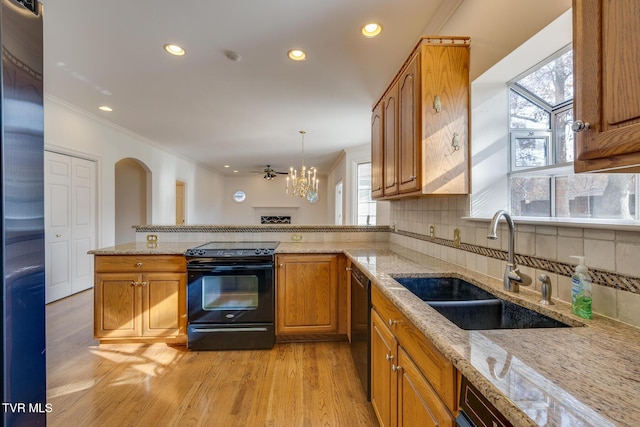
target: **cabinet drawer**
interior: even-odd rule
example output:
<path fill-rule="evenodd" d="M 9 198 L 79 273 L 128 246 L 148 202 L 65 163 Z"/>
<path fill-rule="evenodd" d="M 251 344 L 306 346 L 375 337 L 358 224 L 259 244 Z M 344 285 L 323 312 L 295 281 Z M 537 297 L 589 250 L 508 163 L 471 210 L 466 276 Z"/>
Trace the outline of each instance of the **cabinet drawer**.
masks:
<path fill-rule="evenodd" d="M 438 393 L 448 408 L 454 413 L 458 406 L 456 388 L 457 380 L 455 367 L 397 308 L 393 303 L 389 300 L 374 286 L 372 290 L 372 304 L 389 326 L 401 345 L 406 349 L 420 371 L 424 373 L 431 385 Z"/>
<path fill-rule="evenodd" d="M 144 272 L 148 271 L 161 272 L 186 272 L 186 260 L 184 256 L 174 255 L 101 255 L 95 257 L 95 272 Z"/>

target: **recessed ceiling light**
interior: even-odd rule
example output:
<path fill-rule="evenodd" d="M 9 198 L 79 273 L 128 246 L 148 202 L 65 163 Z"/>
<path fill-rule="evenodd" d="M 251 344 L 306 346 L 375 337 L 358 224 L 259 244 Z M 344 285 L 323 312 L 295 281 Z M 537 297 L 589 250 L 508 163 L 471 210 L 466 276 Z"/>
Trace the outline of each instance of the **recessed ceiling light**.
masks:
<path fill-rule="evenodd" d="M 233 170 L 233 173 L 237 173 L 240 171 L 237 170 Z"/>
<path fill-rule="evenodd" d="M 230 168 L 230 165 L 224 165 L 224 168 Z"/>
<path fill-rule="evenodd" d="M 289 58 L 295 61 L 301 61 L 306 59 L 306 54 L 304 51 L 297 49 L 291 49 L 293 50 L 289 50 L 287 54 Z"/>
<path fill-rule="evenodd" d="M 181 56 L 185 55 L 186 51 L 180 46 L 175 44 L 165 44 L 164 47 L 165 50 L 172 55 Z"/>
<path fill-rule="evenodd" d="M 382 27 L 377 23 L 368 23 L 363 26 L 361 30 L 363 35 L 368 38 L 371 38 L 376 36 L 380 34 L 382 30 Z"/>
<path fill-rule="evenodd" d="M 111 112 L 114 110 L 111 107 L 104 105 L 103 106 L 99 106 L 98 109 L 105 112 Z"/>

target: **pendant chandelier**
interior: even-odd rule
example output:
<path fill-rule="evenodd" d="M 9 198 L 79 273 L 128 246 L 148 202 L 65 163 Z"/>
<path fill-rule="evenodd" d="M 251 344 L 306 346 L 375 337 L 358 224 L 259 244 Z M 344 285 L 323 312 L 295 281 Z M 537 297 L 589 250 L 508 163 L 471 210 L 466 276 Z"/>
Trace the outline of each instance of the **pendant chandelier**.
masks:
<path fill-rule="evenodd" d="M 307 201 L 311 203 L 316 203 L 318 200 L 318 185 L 319 181 L 316 176 L 317 172 L 316 168 L 312 167 L 307 169 L 304 163 L 304 139 L 305 131 L 302 130 L 298 132 L 302 135 L 302 165 L 300 171 L 297 170 L 292 167 L 290 169 L 289 174 L 286 179 L 286 193 L 291 196 L 296 196 L 306 198 Z"/>

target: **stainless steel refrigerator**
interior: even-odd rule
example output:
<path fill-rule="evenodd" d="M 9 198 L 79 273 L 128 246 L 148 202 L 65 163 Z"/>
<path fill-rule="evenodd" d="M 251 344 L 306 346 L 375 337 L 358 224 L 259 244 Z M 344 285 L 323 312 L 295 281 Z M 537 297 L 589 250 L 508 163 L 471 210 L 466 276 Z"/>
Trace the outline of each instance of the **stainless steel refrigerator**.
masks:
<path fill-rule="evenodd" d="M 46 412 L 55 409 L 46 404 L 46 388 L 44 254 L 44 211 L 43 158 L 44 150 L 43 77 L 43 41 L 41 5 L 35 0 L 0 0 L 0 40 L 2 47 L 0 101 L 0 177 L 0 207 L 2 214 L 0 237 L 0 259 L 2 271 L 3 411 L 3 426 L 23 426 L 46 425 Z"/>

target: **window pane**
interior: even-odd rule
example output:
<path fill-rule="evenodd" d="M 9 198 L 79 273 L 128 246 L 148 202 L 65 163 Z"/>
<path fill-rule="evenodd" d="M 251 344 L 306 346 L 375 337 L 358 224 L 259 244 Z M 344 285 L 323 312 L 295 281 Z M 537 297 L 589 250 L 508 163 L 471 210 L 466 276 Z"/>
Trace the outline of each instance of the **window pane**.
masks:
<path fill-rule="evenodd" d="M 573 98 L 573 58 L 572 51 L 570 51 L 537 69 L 525 77 L 515 83 L 547 102 L 552 108 L 560 104 Z"/>
<path fill-rule="evenodd" d="M 547 145 L 548 139 L 545 137 L 514 137 L 514 166 L 515 168 L 547 166 Z"/>
<path fill-rule="evenodd" d="M 632 219 L 636 216 L 635 207 L 636 193 L 635 174 L 582 174 L 555 178 L 556 194 L 556 216 L 563 217 L 597 218 L 616 219 Z"/>
<path fill-rule="evenodd" d="M 513 215 L 520 216 L 536 216 L 549 217 L 551 209 L 550 186 L 550 177 L 510 177 L 511 197 L 511 211 Z"/>
<path fill-rule="evenodd" d="M 371 199 L 371 163 L 359 163 L 357 167 L 357 225 L 376 225 L 376 202 Z"/>
<path fill-rule="evenodd" d="M 510 93 L 510 127 L 513 129 L 550 129 L 550 113 L 512 90 Z"/>
<path fill-rule="evenodd" d="M 556 146 L 556 163 L 562 163 L 574 161 L 574 133 L 571 127 L 573 120 L 573 108 L 560 112 L 555 117 L 555 123 L 554 130 Z"/>

